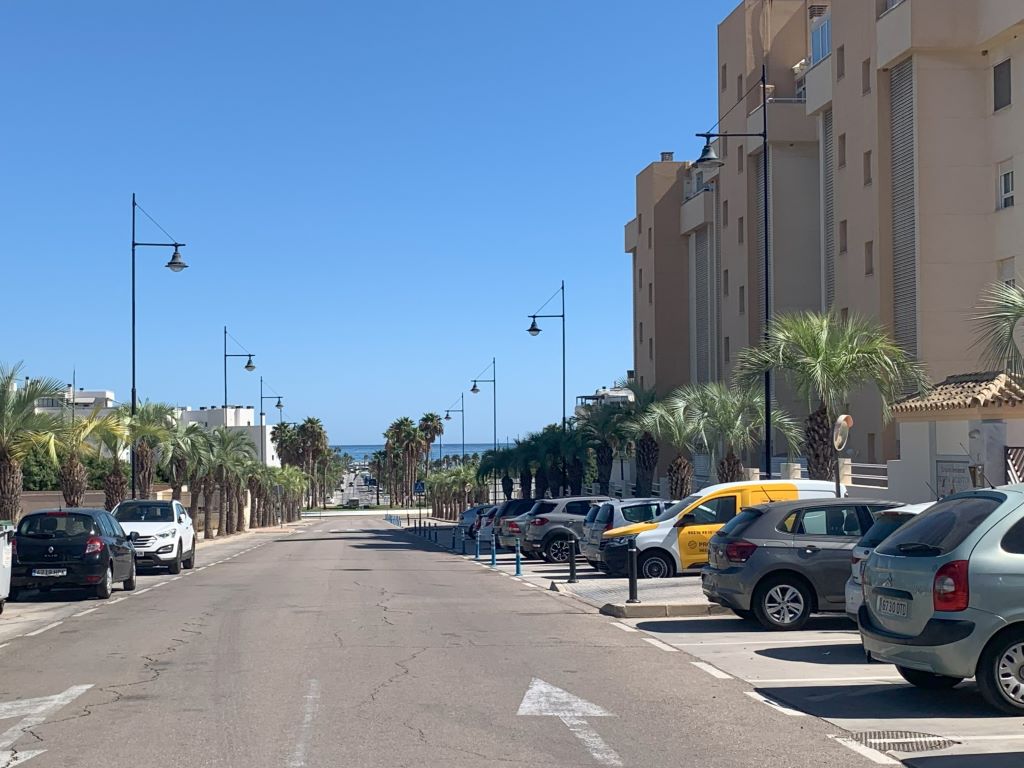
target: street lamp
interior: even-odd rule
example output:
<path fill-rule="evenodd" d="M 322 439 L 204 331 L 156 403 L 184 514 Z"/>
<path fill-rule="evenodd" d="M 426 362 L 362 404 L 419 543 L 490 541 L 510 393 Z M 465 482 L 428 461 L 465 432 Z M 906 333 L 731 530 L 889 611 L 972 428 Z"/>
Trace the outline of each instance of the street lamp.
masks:
<path fill-rule="evenodd" d="M 481 372 L 481 377 L 489 368 L 492 372 L 492 378 L 486 379 L 478 377 L 472 380 L 472 386 L 469 391 L 476 395 L 480 390 L 477 383 L 488 383 L 492 384 L 493 402 L 493 450 L 497 450 L 496 406 L 496 359 L 492 357 L 492 363 Z M 495 472 L 494 479 L 494 494 L 495 504 L 498 500 L 497 485 L 497 475 Z"/>
<path fill-rule="evenodd" d="M 460 417 L 462 438 L 462 451 L 460 465 L 465 462 L 465 426 L 464 395 L 460 393 L 459 402 L 461 407 L 457 408 L 452 407 L 446 409 L 444 419 L 449 422 L 452 418 L 450 413 L 459 413 Z M 478 386 L 475 391 L 479 392 Z"/>
<path fill-rule="evenodd" d="M 565 324 L 565 288 L 563 280 L 558 291 L 533 314 L 529 315 L 531 319 L 531 324 L 527 331 L 531 336 L 536 337 L 541 333 L 541 329 L 536 322 L 538 318 L 561 318 L 562 332 L 562 425 L 563 433 L 567 428 L 566 405 L 566 347 Z M 559 292 L 561 296 L 561 314 L 539 314 Z"/>
<path fill-rule="evenodd" d="M 227 426 L 228 386 L 227 366 L 228 358 L 247 358 L 246 362 L 243 367 L 247 372 L 252 372 L 256 367 L 253 361 L 254 354 L 247 351 L 243 353 L 228 353 L 228 339 L 230 335 L 227 326 L 224 326 L 223 333 L 224 342 L 223 361 L 224 400 L 223 404 L 224 412 L 225 426 Z M 231 335 L 231 339 L 240 347 L 245 348 Z M 262 401 L 261 406 L 262 411 Z"/>
<path fill-rule="evenodd" d="M 137 410 L 136 352 L 136 247 L 154 247 L 163 248 L 170 247 L 174 249 L 170 260 L 164 266 L 177 274 L 188 267 L 178 250 L 186 244 L 177 241 L 166 232 L 136 201 L 136 197 L 133 192 L 132 199 L 131 251 L 131 415 L 135 417 Z M 140 242 L 136 241 L 136 212 L 137 208 L 168 237 L 169 242 L 158 243 Z M 131 482 L 132 498 L 136 498 L 137 470 L 136 454 L 133 442 L 130 447 L 131 465 Z"/>
<path fill-rule="evenodd" d="M 263 377 L 260 375 L 260 414 L 261 440 L 261 461 L 266 466 L 265 453 L 265 446 L 266 438 L 263 432 L 265 425 L 265 418 L 266 414 L 263 410 L 263 403 L 267 400 L 272 400 L 276 399 L 275 407 L 279 410 L 279 424 L 282 417 L 283 404 L 280 395 L 274 395 L 264 396 L 263 391 Z"/>
<path fill-rule="evenodd" d="M 770 239 L 769 160 L 767 109 L 767 74 L 766 65 L 762 64 L 760 81 L 761 93 L 762 131 L 753 133 L 701 133 L 695 135 L 706 140 L 700 157 L 694 164 L 721 167 L 725 164 L 718 156 L 711 144 L 711 139 L 731 136 L 740 137 L 761 138 L 763 146 L 763 241 L 764 257 L 763 272 L 764 298 L 763 339 L 768 342 L 771 317 L 771 296 Z M 771 370 L 767 369 L 764 374 L 764 418 L 765 422 L 764 435 L 764 454 L 767 480 L 772 478 L 772 413 Z"/>

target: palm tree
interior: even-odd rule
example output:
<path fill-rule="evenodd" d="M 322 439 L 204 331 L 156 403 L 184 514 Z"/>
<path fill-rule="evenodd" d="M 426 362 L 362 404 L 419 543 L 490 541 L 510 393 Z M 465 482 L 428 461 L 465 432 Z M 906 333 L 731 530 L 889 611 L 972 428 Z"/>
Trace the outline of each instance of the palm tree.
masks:
<path fill-rule="evenodd" d="M 650 496 L 655 472 L 659 459 L 659 446 L 657 441 L 649 431 L 641 427 L 636 420 L 655 400 L 655 390 L 642 388 L 634 379 L 622 382 L 617 382 L 616 386 L 623 386 L 633 391 L 634 399 L 629 408 L 632 418 L 626 422 L 627 433 L 633 439 L 636 462 L 636 496 L 641 497 Z"/>
<path fill-rule="evenodd" d="M 586 437 L 570 420 L 569 428 L 563 431 L 560 449 L 562 464 L 565 468 L 569 495 L 574 496 L 581 495 L 587 463 L 590 457 L 590 446 Z"/>
<path fill-rule="evenodd" d="M 106 431 L 99 436 L 101 451 L 110 455 L 110 467 L 103 479 L 105 501 L 104 506 L 107 511 L 111 511 L 122 501 L 127 497 L 129 484 L 122 458 L 130 452 L 129 426 L 127 416 L 119 411 L 113 414 L 118 423 L 118 429 L 114 431 Z"/>
<path fill-rule="evenodd" d="M 186 457 L 186 470 L 184 474 L 190 493 L 189 515 L 193 520 L 197 520 L 200 498 L 204 500 L 204 531 L 209 530 L 205 525 L 210 521 L 212 494 L 212 490 L 207 492 L 207 477 L 211 477 L 214 471 L 212 460 L 212 445 L 209 433 L 202 431 L 201 437 L 197 436 L 189 441 Z"/>
<path fill-rule="evenodd" d="M 162 403 L 146 402 L 138 406 L 136 414 L 132 416 L 128 407 L 123 405 L 120 411 L 129 416 L 128 423 L 129 438 L 135 450 L 135 461 L 138 497 L 144 499 L 150 498 L 154 469 L 160 457 L 160 450 L 169 439 L 175 423 L 173 406 Z"/>
<path fill-rule="evenodd" d="M 178 422 L 169 432 L 168 439 L 161 454 L 160 465 L 168 471 L 171 479 L 172 499 L 180 500 L 182 496 L 182 486 L 186 484 L 188 480 L 190 461 L 197 449 L 201 450 L 209 440 L 207 432 L 197 423 L 184 423 Z"/>
<path fill-rule="evenodd" d="M 677 454 L 668 467 L 668 475 L 670 486 L 670 498 L 683 499 L 691 494 L 694 469 L 692 459 L 696 443 L 693 419 L 688 417 L 692 409 L 689 408 L 685 390 L 678 390 L 666 399 L 652 403 L 637 419 L 640 427 L 652 435 L 659 445 L 672 448 Z M 609 474 L 611 458 L 609 449 Z"/>
<path fill-rule="evenodd" d="M 423 437 L 425 447 L 426 461 L 425 470 L 429 473 L 429 463 L 432 446 L 436 439 L 444 433 L 444 423 L 441 417 L 436 412 L 428 412 L 422 416 L 419 421 L 418 428 Z"/>
<path fill-rule="evenodd" d="M 41 435 L 39 441 L 45 448 L 52 462 L 59 467 L 60 485 L 65 504 L 70 507 L 80 507 L 88 487 L 88 474 L 82 460 L 86 456 L 98 453 L 103 438 L 108 435 L 116 440 L 124 436 L 124 423 L 114 414 L 100 416 L 101 406 L 97 406 L 87 417 L 75 419 L 69 408 L 52 431 Z"/>
<path fill-rule="evenodd" d="M 616 450 L 626 437 L 624 426 L 625 411 L 619 403 L 600 403 L 585 406 L 580 417 L 580 431 L 594 450 L 597 468 L 597 480 L 601 495 L 609 495 L 610 479 Z"/>
<path fill-rule="evenodd" d="M 282 465 L 301 466 L 301 448 L 295 427 L 291 423 L 282 422 L 273 426 L 271 433 L 271 439 Z"/>
<path fill-rule="evenodd" d="M 211 434 L 212 461 L 216 469 L 216 480 L 219 486 L 219 502 L 217 536 L 233 533 L 235 521 L 231 504 L 234 498 L 235 481 L 246 461 L 255 459 L 256 453 L 255 447 L 247 434 L 222 426 L 214 429 Z"/>
<path fill-rule="evenodd" d="M 485 451 L 476 470 L 475 476 L 477 481 L 485 485 L 488 479 L 495 474 L 501 473 L 501 483 L 505 500 L 511 500 L 514 484 L 509 472 L 513 459 L 513 449 L 494 449 Z"/>
<path fill-rule="evenodd" d="M 856 316 L 843 319 L 835 311 L 790 313 L 776 316 L 769 326 L 768 338 L 759 345 L 744 349 L 738 356 L 735 371 L 736 382 L 742 386 L 754 386 L 763 380 L 765 371 L 773 370 L 782 375 L 807 404 L 808 414 L 804 429 L 804 444 L 810 477 L 814 479 L 835 479 L 836 462 L 832 438 L 833 423 L 845 407 L 852 392 L 872 384 L 881 395 L 883 419 L 889 420 L 891 405 L 902 395 L 928 386 L 924 368 L 893 341 L 885 327 L 875 320 Z"/>
<path fill-rule="evenodd" d="M 29 380 L 20 388 L 16 388 L 16 383 L 21 373 L 22 367 L 20 363 L 10 368 L 0 363 L 0 519 L 17 521 L 20 515 L 20 500 L 23 480 L 21 462 L 41 435 L 49 433 L 58 426 L 53 416 L 36 412 L 36 403 L 38 399 L 62 397 L 63 385 L 53 378 Z"/>
<path fill-rule="evenodd" d="M 976 324 L 978 344 L 982 347 L 982 359 L 985 365 L 994 370 L 1004 371 L 1016 377 L 1024 377 L 1024 358 L 1014 339 L 1014 330 L 1018 323 L 1024 316 L 1024 292 L 1021 288 L 999 282 L 989 286 L 984 290 L 974 319 Z"/>
<path fill-rule="evenodd" d="M 520 485 L 520 498 L 527 499 L 531 498 L 533 486 L 533 467 L 535 447 L 531 441 L 517 439 L 511 453 L 509 471 L 518 473 Z"/>
<path fill-rule="evenodd" d="M 316 474 L 316 468 L 324 455 L 330 450 L 328 443 L 326 432 L 320 419 L 313 417 L 307 417 L 298 427 L 296 431 L 298 442 L 300 446 L 302 462 L 301 466 L 306 473 L 309 480 L 309 493 L 310 507 L 318 496 L 318 480 Z"/>

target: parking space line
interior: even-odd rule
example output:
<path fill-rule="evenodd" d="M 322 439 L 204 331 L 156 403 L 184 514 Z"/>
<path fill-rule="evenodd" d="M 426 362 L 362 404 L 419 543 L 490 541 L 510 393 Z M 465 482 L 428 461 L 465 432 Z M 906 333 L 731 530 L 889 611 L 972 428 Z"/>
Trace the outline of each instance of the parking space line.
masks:
<path fill-rule="evenodd" d="M 32 637 L 37 636 L 49 630 L 61 625 L 64 621 L 57 621 L 34 631 L 25 634 L 24 636 L 28 637 Z"/>
<path fill-rule="evenodd" d="M 845 677 L 799 678 L 771 678 L 763 679 L 759 678 L 746 681 L 757 685 L 766 684 L 787 684 L 810 683 L 856 682 L 873 683 L 879 682 L 902 681 L 905 679 L 900 676 L 877 675 L 879 676 Z"/>
<path fill-rule="evenodd" d="M 153 585 L 150 589 L 154 589 L 165 585 L 169 582 L 165 581 L 164 581 Z"/>
<path fill-rule="evenodd" d="M 657 639 L 646 637 L 642 639 L 655 647 L 667 652 L 678 652 L 678 649 Z"/>
<path fill-rule="evenodd" d="M 140 590 L 136 591 L 137 596 L 138 595 L 144 594 L 147 592 L 151 591 L 151 587 Z"/>
<path fill-rule="evenodd" d="M 755 691 L 745 691 L 746 695 L 769 706 L 778 711 L 789 716 L 798 717 L 802 717 L 807 716 L 806 713 L 790 708 L 778 702 L 768 698 Z"/>
<path fill-rule="evenodd" d="M 850 738 L 834 736 L 829 736 L 838 743 L 865 757 L 874 763 L 886 765 L 901 765 L 900 761 L 890 757 L 879 751 L 866 746 Z"/>
<path fill-rule="evenodd" d="M 638 632 L 638 630 L 630 626 L 620 622 L 609 622 L 613 625 L 627 632 Z"/>
<path fill-rule="evenodd" d="M 676 643 L 680 647 L 720 646 L 757 645 L 790 645 L 797 648 L 801 647 L 801 643 L 791 640 L 762 640 L 761 639 L 746 641 L 720 641 L 708 642 L 704 641 L 696 642 L 688 642 Z M 852 644 L 858 642 L 852 635 L 849 639 L 839 639 L 823 638 L 819 640 L 809 640 L 805 642 L 809 645 L 834 644 Z"/>
<path fill-rule="evenodd" d="M 94 612 L 99 610 L 99 606 L 91 608 L 74 614 L 73 613 L 72 617 L 80 617 Z"/>
<path fill-rule="evenodd" d="M 712 665 L 707 663 L 697 661 L 699 662 L 690 662 L 692 665 L 718 679 L 732 679 L 732 676 Z"/>

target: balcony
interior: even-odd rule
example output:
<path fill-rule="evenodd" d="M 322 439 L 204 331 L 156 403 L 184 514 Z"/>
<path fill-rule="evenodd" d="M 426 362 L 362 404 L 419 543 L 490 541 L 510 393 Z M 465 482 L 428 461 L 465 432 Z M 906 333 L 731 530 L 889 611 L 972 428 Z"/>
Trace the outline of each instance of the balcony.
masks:
<path fill-rule="evenodd" d="M 1010 7 L 1004 0 L 973 0 L 967 3 L 959 0 L 886 0 L 876 24 L 878 67 L 890 67 L 916 49 L 944 50 L 973 47 L 985 41 L 980 25 L 998 9 Z M 1020 17 L 1019 11 L 1008 16 Z"/>
<path fill-rule="evenodd" d="M 805 78 L 806 97 L 805 114 L 813 115 L 821 111 L 830 105 L 832 101 L 833 83 L 833 74 L 832 59 L 831 55 L 820 61 L 806 73 Z"/>
<path fill-rule="evenodd" d="M 625 225 L 624 232 L 624 252 L 630 253 L 636 250 L 638 243 L 638 239 L 639 235 L 637 227 L 637 220 L 635 218 Z"/>
<path fill-rule="evenodd" d="M 705 187 L 703 191 L 691 197 L 684 202 L 681 208 L 681 234 L 688 234 L 701 227 L 712 224 L 714 220 L 714 198 L 713 189 L 710 185 Z"/>
<path fill-rule="evenodd" d="M 818 141 L 816 121 L 808 117 L 806 101 L 802 99 L 771 99 L 768 103 L 768 122 L 769 140 L 773 142 L 797 142 Z M 762 131 L 763 121 L 760 104 L 748 116 L 746 133 L 758 133 Z"/>

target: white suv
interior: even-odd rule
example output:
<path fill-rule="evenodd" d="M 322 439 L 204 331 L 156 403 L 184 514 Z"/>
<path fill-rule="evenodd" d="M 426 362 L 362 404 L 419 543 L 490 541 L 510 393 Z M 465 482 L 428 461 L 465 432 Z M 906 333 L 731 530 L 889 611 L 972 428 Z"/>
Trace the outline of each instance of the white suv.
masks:
<path fill-rule="evenodd" d="M 170 573 L 177 574 L 182 568 L 189 569 L 194 568 L 196 539 L 192 521 L 184 507 L 177 501 L 133 500 L 122 501 L 112 512 L 133 543 L 138 563 L 168 567 Z"/>

